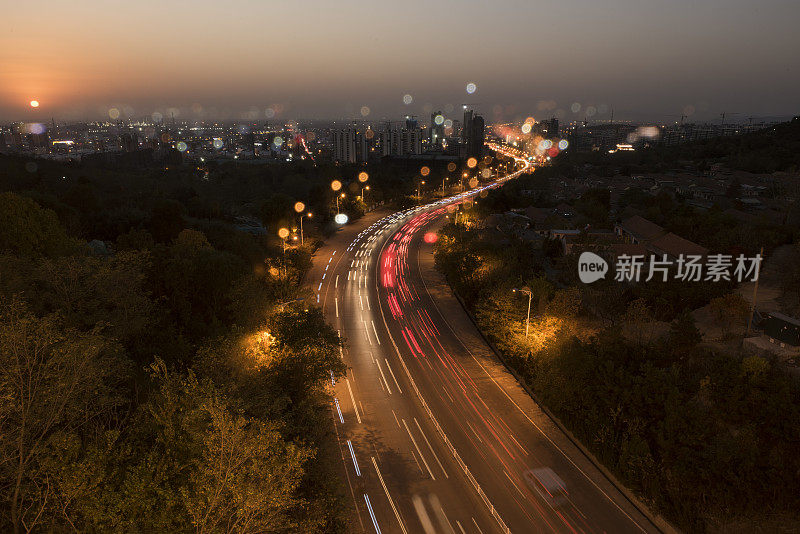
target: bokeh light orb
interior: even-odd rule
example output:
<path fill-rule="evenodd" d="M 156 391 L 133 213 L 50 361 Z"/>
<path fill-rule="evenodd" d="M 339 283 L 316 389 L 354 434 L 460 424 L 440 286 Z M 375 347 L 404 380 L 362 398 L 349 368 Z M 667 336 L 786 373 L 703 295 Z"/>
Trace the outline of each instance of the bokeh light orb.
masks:
<path fill-rule="evenodd" d="M 219 149 L 221 149 L 222 148 L 224 144 L 222 139 L 218 138 L 216 138 L 213 140 L 213 144 L 214 148 Z"/>
<path fill-rule="evenodd" d="M 302 212 L 305 208 L 305 204 L 303 202 L 297 201 L 294 206 L 294 210 L 298 213 Z"/>
<path fill-rule="evenodd" d="M 348 222 L 349 218 L 346 214 L 342 213 L 338 213 L 334 218 L 334 220 L 337 224 L 342 225 L 346 224 Z"/>
<path fill-rule="evenodd" d="M 280 136 L 276 136 L 273 141 L 273 144 L 277 147 L 279 147 L 283 145 L 284 139 Z"/>
<path fill-rule="evenodd" d="M 443 124 L 445 119 L 444 118 L 441 114 L 437 114 L 434 119 L 435 124 L 437 125 L 441 125 Z"/>
<path fill-rule="evenodd" d="M 118 108 L 113 107 L 108 110 L 108 114 L 111 119 L 114 120 L 118 119 L 120 116 L 120 112 Z"/>
<path fill-rule="evenodd" d="M 430 170 L 429 167 L 425 166 L 423 166 L 420 170 L 420 174 L 423 176 L 427 176 L 430 174 Z"/>
<path fill-rule="evenodd" d="M 530 123 L 527 122 L 522 125 L 521 130 L 523 134 L 530 134 L 532 127 L 531 123 Z"/>
<path fill-rule="evenodd" d="M 424 238 L 423 238 L 426 243 L 431 244 L 435 243 L 438 239 L 438 235 L 434 232 L 429 232 L 425 233 Z"/>
<path fill-rule="evenodd" d="M 466 89 L 467 93 L 470 94 L 474 94 L 477 89 L 477 87 L 475 83 L 471 82 L 467 84 Z"/>
<path fill-rule="evenodd" d="M 33 108 L 38 108 L 40 105 L 39 101 L 35 100 L 31 100 L 30 102 L 30 106 Z"/>
<path fill-rule="evenodd" d="M 362 106 L 360 110 L 361 115 L 364 117 L 368 116 L 369 115 L 371 111 L 369 107 L 367 106 Z"/>
<path fill-rule="evenodd" d="M 358 181 L 362 183 L 366 182 L 368 180 L 369 176 L 367 172 L 363 171 L 358 174 Z"/>
<path fill-rule="evenodd" d="M 467 161 L 467 167 L 470 168 L 475 168 L 477 164 L 477 159 L 473 157 L 470 157 Z"/>
<path fill-rule="evenodd" d="M 406 94 L 403 96 L 403 100 L 404 104 L 409 105 L 413 102 L 413 98 L 412 95 L 408 94 Z"/>
<path fill-rule="evenodd" d="M 286 228 L 280 228 L 278 231 L 278 236 L 282 239 L 284 239 L 288 237 L 289 235 L 289 230 Z"/>
<path fill-rule="evenodd" d="M 564 150 L 566 150 L 569 145 L 569 142 L 565 139 L 561 139 L 558 143 L 558 148 L 563 151 Z"/>
<path fill-rule="evenodd" d="M 188 148 L 188 147 L 186 143 L 182 141 L 179 141 L 176 146 L 177 150 L 181 152 L 185 152 Z"/>
<path fill-rule="evenodd" d="M 456 169 L 457 165 L 453 162 L 449 162 L 447 166 L 448 171 L 450 172 L 454 172 Z"/>
<path fill-rule="evenodd" d="M 477 187 L 478 183 L 478 179 L 475 177 L 474 177 L 469 180 L 469 185 L 472 189 L 473 188 Z"/>
<path fill-rule="evenodd" d="M 331 189 L 334 191 L 339 191 L 342 187 L 342 183 L 338 180 L 333 180 L 331 184 Z"/>

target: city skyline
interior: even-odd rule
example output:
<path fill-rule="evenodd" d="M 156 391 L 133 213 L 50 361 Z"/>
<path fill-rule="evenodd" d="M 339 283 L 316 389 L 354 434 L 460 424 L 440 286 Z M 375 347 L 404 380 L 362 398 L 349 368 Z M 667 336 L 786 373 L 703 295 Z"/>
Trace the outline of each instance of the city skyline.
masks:
<path fill-rule="evenodd" d="M 196 2 L 190 6 L 157 6 L 152 2 L 118 5 L 113 9 L 95 2 L 57 3 L 44 7 L 19 4 L 6 8 L 8 29 L 0 39 L 0 69 L 6 79 L 0 88 L 0 121 L 91 120 L 175 115 L 180 120 L 225 120 L 393 118 L 407 114 L 424 117 L 436 109 L 458 115 L 462 104 L 474 105 L 492 122 L 558 116 L 562 121 L 610 119 L 612 108 L 617 119 L 675 121 L 683 114 L 687 120 L 715 121 L 724 111 L 732 122 L 752 116 L 786 117 L 796 114 L 798 99 L 793 89 L 800 80 L 794 51 L 800 48 L 800 39 L 792 27 L 799 9 L 793 2 L 774 0 L 762 3 L 756 11 L 744 1 L 636 3 L 626 0 L 598 3 L 579 1 L 537 4 L 510 2 L 488 6 L 474 2 L 427 4 L 408 2 L 401 7 L 345 2 L 332 5 L 312 1 L 302 12 L 288 5 L 266 6 L 240 0 L 226 3 Z"/>

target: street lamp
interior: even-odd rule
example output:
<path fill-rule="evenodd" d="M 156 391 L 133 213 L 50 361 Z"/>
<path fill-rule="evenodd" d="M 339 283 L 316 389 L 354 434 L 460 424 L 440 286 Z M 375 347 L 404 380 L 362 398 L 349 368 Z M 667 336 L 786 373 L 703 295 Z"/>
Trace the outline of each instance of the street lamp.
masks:
<path fill-rule="evenodd" d="M 286 259 L 285 255 L 286 249 L 286 239 L 290 233 L 287 228 L 280 228 L 278 231 L 278 235 L 281 239 L 283 251 L 284 277 L 287 273 L 286 268 Z"/>
<path fill-rule="evenodd" d="M 301 245 L 305 244 L 304 243 L 303 224 L 303 218 L 306 216 L 310 218 L 312 218 L 313 213 L 309 212 L 308 213 L 300 215 L 300 221 L 301 241 Z"/>
<path fill-rule="evenodd" d="M 421 185 L 425 185 L 425 181 L 423 180 L 418 183 L 418 193 L 417 198 L 418 196 L 418 202 L 422 203 L 421 202 Z"/>
<path fill-rule="evenodd" d="M 513 288 L 512 291 L 516 293 L 516 292 L 520 292 L 528 295 L 528 305 L 526 323 L 526 339 L 529 334 L 529 325 L 531 305 L 532 293 L 528 286 L 520 288 Z"/>
<path fill-rule="evenodd" d="M 302 213 L 305 209 L 305 205 L 303 202 L 297 201 L 294 206 L 296 213 L 300 214 L 300 223 L 301 241 L 301 245 L 304 244 L 303 229 L 303 217 Z"/>

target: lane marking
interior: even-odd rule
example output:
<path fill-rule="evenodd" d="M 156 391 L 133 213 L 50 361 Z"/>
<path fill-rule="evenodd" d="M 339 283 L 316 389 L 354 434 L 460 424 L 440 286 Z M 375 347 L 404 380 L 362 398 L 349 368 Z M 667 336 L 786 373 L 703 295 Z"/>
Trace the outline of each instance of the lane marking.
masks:
<path fill-rule="evenodd" d="M 358 465 L 351 440 L 347 440 L 347 442 L 351 455 L 354 466 L 357 476 L 361 477 L 361 473 Z"/>
<path fill-rule="evenodd" d="M 353 391 L 350 384 L 349 379 L 346 378 L 346 381 L 349 392 L 354 409 L 357 420 L 360 425 L 362 421 L 359 414 L 358 408 L 355 401 Z"/>
<path fill-rule="evenodd" d="M 390 495 L 381 473 L 379 469 L 376 461 L 374 457 L 370 457 L 375 468 L 380 481 L 383 488 L 403 533 L 408 534 L 408 532 L 395 505 L 393 500 Z"/>
<path fill-rule="evenodd" d="M 367 494 L 364 494 L 365 501 L 375 529 L 377 534 L 381 534 L 381 531 L 378 525 L 377 521 L 368 496 Z"/>
<path fill-rule="evenodd" d="M 439 466 L 444 474 L 445 478 L 450 479 L 447 473 L 435 452 L 432 447 L 428 439 L 423 431 L 420 426 L 416 418 L 414 416 L 414 421 L 418 428 L 426 443 L 431 451 Z"/>
<path fill-rule="evenodd" d="M 342 413 L 340 407 L 338 399 L 334 398 L 335 404 L 339 417 L 341 423 L 344 424 L 344 421 Z"/>
<path fill-rule="evenodd" d="M 402 419 L 403 424 L 411 440 L 422 460 L 424 465 L 432 479 L 435 481 L 436 479 L 425 458 L 417 444 L 417 443 L 406 422 L 405 419 Z"/>
<path fill-rule="evenodd" d="M 389 395 L 393 394 L 392 393 L 381 367 L 379 360 L 375 360 L 380 372 L 380 374 L 386 386 Z"/>
<path fill-rule="evenodd" d="M 371 320 L 376 339 L 379 345 L 381 344 L 374 321 L 375 320 Z"/>
<path fill-rule="evenodd" d="M 397 380 L 394 374 L 389 362 L 387 358 L 385 358 L 385 360 L 388 370 L 389 368 L 390 373 L 394 380 L 398 390 L 401 395 L 402 393 L 402 389 L 401 389 Z"/>

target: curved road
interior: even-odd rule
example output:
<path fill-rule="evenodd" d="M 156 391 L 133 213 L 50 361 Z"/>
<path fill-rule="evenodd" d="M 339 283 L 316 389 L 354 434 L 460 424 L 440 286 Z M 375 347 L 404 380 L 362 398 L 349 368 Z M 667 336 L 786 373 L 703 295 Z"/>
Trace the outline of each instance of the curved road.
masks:
<path fill-rule="evenodd" d="M 649 522 L 545 415 L 494 356 L 433 266 L 432 247 L 423 237 L 443 221 L 449 207 L 479 192 L 481 188 L 426 206 L 389 215 L 374 212 L 338 232 L 316 254 L 308 279 L 327 318 L 346 341 L 342 356 L 349 369 L 346 378 L 333 384 L 335 398 L 332 408 L 345 474 L 354 505 L 353 532 L 381 533 L 600 532 L 658 532 L 657 528 Z M 518 158 L 519 171 L 486 187 L 496 187 L 524 171 L 528 163 Z"/>

